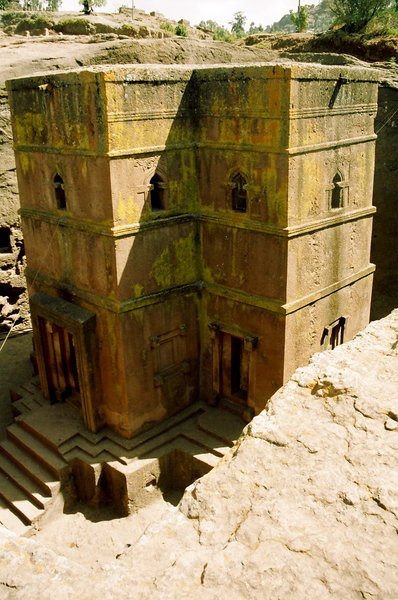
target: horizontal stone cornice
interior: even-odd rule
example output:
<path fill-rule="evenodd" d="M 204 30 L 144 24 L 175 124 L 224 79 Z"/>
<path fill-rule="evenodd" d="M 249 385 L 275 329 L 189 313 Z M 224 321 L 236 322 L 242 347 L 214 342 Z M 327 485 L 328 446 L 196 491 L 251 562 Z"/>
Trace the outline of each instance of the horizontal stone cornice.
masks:
<path fill-rule="evenodd" d="M 196 216 L 191 213 L 187 213 L 158 218 L 139 223 L 139 222 L 116 226 L 105 223 L 100 223 L 93 221 L 84 219 L 80 219 L 71 215 L 60 214 L 47 211 L 25 208 L 20 208 L 19 213 L 23 219 L 45 222 L 55 226 L 63 227 L 67 227 L 71 229 L 98 235 L 110 237 L 117 239 L 134 235 L 138 233 L 169 226 L 175 226 L 181 223 L 192 222 L 196 220 Z"/>
<path fill-rule="evenodd" d="M 27 267 L 24 273 L 29 284 L 39 284 L 39 288 L 45 291 L 58 290 L 62 292 L 67 292 L 68 298 L 80 298 L 86 304 L 106 310 L 118 314 L 131 311 L 162 302 L 169 297 L 177 295 L 183 295 L 196 292 L 203 287 L 203 281 L 198 281 L 190 282 L 186 284 L 158 291 L 132 299 L 122 300 L 107 297 L 92 291 L 80 288 L 70 283 L 60 281 L 50 276 Z"/>
<path fill-rule="evenodd" d="M 225 227 L 248 230 L 285 238 L 292 238 L 312 233 L 319 230 L 324 229 L 371 216 L 376 212 L 376 208 L 373 206 L 349 211 L 341 210 L 336 214 L 320 219 L 285 227 L 269 224 L 244 216 L 240 219 L 227 215 L 211 212 L 206 213 L 200 212 L 164 216 L 145 221 L 115 226 L 108 224 L 77 218 L 73 216 L 35 209 L 21 208 L 19 212 L 22 218 L 45 222 L 55 226 L 64 227 L 93 234 L 111 237 L 118 239 L 151 230 L 191 222 L 206 222 Z"/>
<path fill-rule="evenodd" d="M 291 120 L 307 118 L 328 117 L 343 116 L 353 114 L 372 114 L 377 112 L 378 107 L 377 103 L 369 103 L 367 104 L 349 104 L 342 106 L 336 106 L 332 108 L 325 106 L 319 106 L 304 108 L 292 109 L 281 112 L 274 112 L 261 109 L 255 110 L 248 110 L 239 106 L 231 106 L 217 112 L 209 112 L 194 107 L 182 109 L 178 107 L 161 110 L 157 110 L 147 111 L 147 110 L 111 112 L 107 113 L 106 121 L 110 123 L 136 121 L 157 120 L 175 118 L 210 118 L 223 119 L 233 118 L 271 120 Z"/>
<path fill-rule="evenodd" d="M 292 120 L 306 118 L 329 117 L 333 117 L 341 115 L 357 114 L 376 113 L 378 107 L 376 103 L 370 103 L 368 104 L 349 104 L 342 106 L 338 106 L 331 108 L 324 106 L 319 106 L 304 108 L 286 110 L 282 112 L 274 112 L 267 110 L 251 110 L 237 106 L 231 106 L 222 111 L 214 112 L 208 112 L 194 106 L 186 108 L 176 107 L 160 110 L 150 110 L 116 111 L 106 113 L 105 122 L 112 123 L 141 121 L 154 120 L 167 120 L 179 118 L 220 118 L 224 119 L 233 118 L 269 120 L 284 120 L 288 119 Z"/>
<path fill-rule="evenodd" d="M 285 228 L 287 234 L 286 237 L 292 238 L 315 232 L 316 231 L 336 226 L 364 218 L 371 217 L 377 210 L 375 206 L 371 206 L 369 207 L 361 208 L 347 211 L 343 209 L 342 210 L 338 209 L 338 213 L 324 218 L 304 223 L 301 223 Z"/>
<path fill-rule="evenodd" d="M 313 152 L 322 151 L 364 143 L 374 142 L 377 138 L 377 134 L 368 134 L 363 136 L 333 140 L 317 144 L 307 144 L 291 147 L 285 145 L 276 145 L 247 143 L 200 141 L 190 141 L 130 148 L 111 149 L 104 152 L 97 150 L 73 147 L 67 148 L 50 147 L 29 145 L 14 145 L 15 152 L 53 154 L 79 157 L 77 156 L 114 159 L 138 156 L 145 154 L 153 154 L 185 150 L 211 149 L 235 152 L 243 152 L 292 156 Z"/>
<path fill-rule="evenodd" d="M 171 109 L 148 111 L 131 111 L 109 112 L 106 119 L 108 123 L 155 120 L 163 119 L 188 118 L 193 117 L 195 113 L 195 108 L 190 109 L 188 108 L 182 109 L 177 107 Z"/>
<path fill-rule="evenodd" d="M 307 118 L 326 117 L 344 116 L 352 114 L 372 114 L 377 113 L 378 107 L 378 103 L 370 103 L 366 104 L 349 104 L 330 108 L 326 106 L 318 107 L 313 107 L 294 109 L 290 109 L 288 116 L 290 120 Z"/>
<path fill-rule="evenodd" d="M 377 138 L 377 134 L 369 134 L 367 135 L 361 136 L 353 138 L 349 138 L 337 140 L 331 140 L 331 141 L 318 144 L 308 144 L 300 146 L 292 147 L 288 148 L 286 152 L 289 156 L 293 156 L 312 152 L 325 151 L 332 149 L 353 145 L 365 143 L 374 142 Z"/>
<path fill-rule="evenodd" d="M 286 238 L 292 238 L 312 233 L 319 230 L 324 229 L 371 216 L 376 212 L 376 208 L 372 206 L 365 208 L 357 209 L 349 211 L 339 211 L 339 213 L 320 219 L 285 227 L 269 224 L 244 217 L 240 220 L 224 215 L 221 216 L 215 213 L 200 213 L 196 216 L 200 221 L 211 223 L 225 227 L 248 230 Z"/>
<path fill-rule="evenodd" d="M 112 299 L 90 291 L 82 289 L 67 283 L 62 283 L 55 279 L 28 267 L 25 272 L 27 280 L 32 284 L 36 282 L 40 284 L 40 288 L 46 290 L 58 290 L 67 292 L 69 297 L 80 298 L 85 303 L 114 313 L 121 314 L 161 303 L 173 296 L 189 294 L 202 290 L 216 296 L 285 316 L 295 312 L 319 300 L 372 274 L 375 269 L 375 265 L 371 264 L 365 268 L 349 276 L 320 289 L 314 291 L 310 294 L 288 302 L 256 295 L 248 292 L 200 280 L 154 292 L 137 298 L 125 300 Z"/>
<path fill-rule="evenodd" d="M 288 315 L 289 314 L 297 311 L 304 307 L 332 294 L 333 293 L 358 281 L 372 274 L 376 268 L 374 264 L 369 264 L 367 267 L 349 276 L 331 284 L 321 289 L 315 291 L 308 295 L 291 301 L 284 304 L 284 314 Z"/>
<path fill-rule="evenodd" d="M 259 308 L 286 316 L 312 303 L 362 279 L 368 276 L 374 272 L 375 266 L 371 264 L 366 268 L 350 276 L 333 283 L 325 287 L 315 291 L 308 295 L 287 303 L 280 300 L 275 300 L 253 295 L 247 292 L 214 284 L 204 283 L 203 286 L 208 292 L 215 295 L 224 297 L 230 300 Z"/>
<path fill-rule="evenodd" d="M 83 148 L 71 147 L 57 147 L 14 144 L 14 152 L 52 154 L 68 156 L 102 158 L 114 158 L 133 157 L 137 155 L 158 153 L 168 151 L 179 151 L 187 149 L 197 149 L 197 142 L 190 142 L 172 143 L 165 145 L 157 145 L 124 149 L 119 149 L 104 151 Z"/>

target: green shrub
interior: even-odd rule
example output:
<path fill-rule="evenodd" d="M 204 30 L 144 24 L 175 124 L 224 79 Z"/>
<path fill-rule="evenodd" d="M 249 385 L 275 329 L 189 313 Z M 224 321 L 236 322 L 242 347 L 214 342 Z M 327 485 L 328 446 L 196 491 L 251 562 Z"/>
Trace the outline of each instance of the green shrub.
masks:
<path fill-rule="evenodd" d="M 45 28 L 52 29 L 54 26 L 54 21 L 51 19 L 43 15 L 32 15 L 32 16 L 20 19 L 15 28 L 15 33 L 18 34 L 22 33 L 25 31 L 42 30 Z"/>
<path fill-rule="evenodd" d="M 15 33 L 17 34 L 22 33 L 27 30 L 27 31 L 31 31 L 33 28 L 33 19 L 25 17 L 18 22 L 15 28 Z"/>
<path fill-rule="evenodd" d="M 227 31 L 228 30 L 221 31 L 221 28 L 219 32 L 218 30 L 213 36 L 213 40 L 219 41 L 223 41 L 231 43 L 235 41 L 236 37 L 232 34 Z"/>
<path fill-rule="evenodd" d="M 366 27 L 364 31 L 369 34 L 373 36 L 394 37 L 398 37 L 398 12 L 390 10 L 391 11 L 386 11 L 380 16 L 375 17 Z"/>
<path fill-rule="evenodd" d="M 34 23 L 34 29 L 45 29 L 43 28 L 53 29 L 54 27 L 54 20 L 44 15 L 38 15 L 37 17 L 33 19 Z"/>
<path fill-rule="evenodd" d="M 11 12 L 6 12 L 1 15 L 1 21 L 4 26 L 12 25 L 16 25 L 20 20 L 25 18 L 26 17 L 26 13 L 21 12 L 17 12 L 9 11 Z"/>
<path fill-rule="evenodd" d="M 124 23 L 119 29 L 118 27 L 118 33 L 124 35 L 131 37 L 136 37 L 138 36 L 138 32 L 137 28 L 132 25 L 128 23 Z"/>
<path fill-rule="evenodd" d="M 142 25 L 140 25 L 138 33 L 139 37 L 143 38 L 150 37 L 149 31 L 147 27 Z"/>
<path fill-rule="evenodd" d="M 175 33 L 177 36 L 186 37 L 188 36 L 188 32 L 186 26 L 182 24 L 178 24 L 175 29 Z"/>
<path fill-rule="evenodd" d="M 101 34 L 104 33 L 104 34 L 109 33 L 116 33 L 118 29 L 118 28 L 106 24 L 100 23 L 95 23 L 94 25 L 96 32 Z"/>
<path fill-rule="evenodd" d="M 87 19 L 72 18 L 68 19 L 62 19 L 55 25 L 54 29 L 58 32 L 69 35 L 87 35 L 94 34 L 96 30 L 95 26 L 90 23 Z"/>
<path fill-rule="evenodd" d="M 174 33 L 175 29 L 171 23 L 169 22 L 162 22 L 160 25 L 160 29 Z"/>

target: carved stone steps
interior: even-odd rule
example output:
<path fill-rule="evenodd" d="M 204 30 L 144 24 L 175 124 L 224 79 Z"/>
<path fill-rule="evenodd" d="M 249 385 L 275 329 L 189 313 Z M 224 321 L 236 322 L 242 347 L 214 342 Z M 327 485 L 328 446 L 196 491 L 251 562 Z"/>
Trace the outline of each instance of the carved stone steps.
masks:
<path fill-rule="evenodd" d="M 40 392 L 40 387 L 38 378 L 36 377 L 30 381 L 16 388 L 10 389 L 11 410 L 14 417 L 20 415 L 27 414 L 48 403 L 43 397 Z"/>
<path fill-rule="evenodd" d="M 16 516 L 20 518 L 25 525 L 30 525 L 39 519 L 44 513 L 44 509 L 36 506 L 19 487 L 2 472 L 0 475 L 0 496 L 4 502 Z"/>
<path fill-rule="evenodd" d="M 102 452 L 107 453 L 111 456 L 106 461 L 117 461 L 123 464 L 127 464 L 133 459 L 170 442 L 177 434 L 177 428 L 185 429 L 195 416 L 203 412 L 203 408 L 196 405 L 188 408 L 164 422 L 157 425 L 150 430 L 142 433 L 130 440 L 123 439 L 107 427 L 98 434 L 93 434 L 89 432 L 80 432 L 59 445 L 58 450 L 69 463 L 74 458 L 81 458 L 88 463 L 92 463 L 92 459 L 101 462 Z M 212 448 L 212 441 L 209 436 L 204 443 L 204 447 Z M 207 435 L 198 431 L 198 439 Z M 224 455 L 223 451 L 219 456 Z"/>
<path fill-rule="evenodd" d="M 1 497 L 0 500 L 0 524 L 9 530 L 18 535 L 22 535 L 28 531 L 29 531 L 30 527 L 24 524 L 21 519 L 12 512 L 9 507 Z"/>
<path fill-rule="evenodd" d="M 8 437 L 29 454 L 37 460 L 58 479 L 63 469 L 67 468 L 67 462 L 57 453 L 51 449 L 31 433 L 21 427 L 17 424 L 14 424 L 7 428 L 7 433 Z"/>
<path fill-rule="evenodd" d="M 0 445 L 0 455 L 2 455 L 8 459 L 23 473 L 27 474 L 41 490 L 44 496 L 56 494 L 59 491 L 60 483 L 57 477 L 53 474 L 34 457 L 18 446 L 12 440 L 8 439 L 3 441 Z"/>
<path fill-rule="evenodd" d="M 119 460 L 109 453 L 105 451 L 101 451 L 98 455 L 94 457 L 83 450 L 79 447 L 75 447 L 63 456 L 70 464 L 73 460 L 78 459 L 88 464 L 103 463 L 116 461 Z"/>
<path fill-rule="evenodd" d="M 97 503 L 106 493 L 122 514 L 128 514 L 129 510 L 153 501 L 153 490 L 165 497 L 174 490 L 182 491 L 187 485 L 213 468 L 228 451 L 245 425 L 239 417 L 219 408 L 211 408 L 200 402 L 190 406 L 163 422 L 129 439 L 123 438 L 109 428 L 93 433 L 85 429 L 78 411 L 66 403 L 52 405 L 44 403 L 35 407 L 35 384 L 21 397 L 15 397 L 14 402 L 19 410 L 25 410 L 7 430 L 8 439 L 0 444 L 0 484 L 4 489 L 0 506 L 5 514 L 13 510 L 8 527 L 17 533 L 31 523 L 36 523 L 47 510 L 59 510 L 62 503 L 75 500 L 75 495 L 84 501 Z M 2 522 L 0 509 L 0 524 L 8 519 L 5 515 Z M 62 499 L 59 494 L 62 487 Z"/>
<path fill-rule="evenodd" d="M 177 426 L 183 425 L 184 423 L 201 414 L 206 411 L 206 405 L 198 402 L 187 407 L 178 413 L 169 418 L 165 421 L 155 425 L 150 429 L 136 435 L 131 439 L 121 439 L 119 435 L 108 428 L 103 430 L 103 434 L 109 439 L 118 443 L 118 442 L 132 455 L 141 455 L 141 446 L 162 435 L 166 435 Z"/>
<path fill-rule="evenodd" d="M 33 396 L 25 396 L 11 403 L 11 410 L 14 417 L 22 415 L 32 411 L 44 405 L 42 403 L 40 400 L 40 397 L 31 395 Z"/>
<path fill-rule="evenodd" d="M 0 509 L 0 522 L 9 529 L 18 534 L 25 532 L 27 527 L 39 520 L 50 506 L 60 491 L 62 474 L 68 464 L 58 454 L 49 448 L 33 435 L 15 423 L 7 428 L 8 439 L 0 443 L 0 498 L 2 502 Z"/>
<path fill-rule="evenodd" d="M 98 443 L 94 443 L 78 433 L 77 435 L 63 443 L 59 447 L 59 452 L 68 460 L 69 453 L 76 449 L 80 449 L 87 453 L 87 455 L 93 458 L 98 457 L 101 452 L 105 451 L 111 456 L 111 460 L 114 460 L 125 453 L 125 448 L 118 444 L 110 440 L 106 437 L 102 439 Z"/>
<path fill-rule="evenodd" d="M 28 497 L 33 504 L 42 509 L 48 504 L 52 494 L 48 493 L 44 495 L 38 484 L 27 474 L 23 471 L 11 460 L 4 455 L 0 455 L 0 474 L 2 474 L 20 488 L 24 495 Z"/>

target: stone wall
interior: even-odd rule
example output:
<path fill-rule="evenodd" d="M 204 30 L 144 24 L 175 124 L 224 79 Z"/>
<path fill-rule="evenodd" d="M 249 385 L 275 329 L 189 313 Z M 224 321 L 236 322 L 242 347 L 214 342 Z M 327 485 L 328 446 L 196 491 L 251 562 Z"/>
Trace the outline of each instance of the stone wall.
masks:
<path fill-rule="evenodd" d="M 397 563 L 398 489 L 396 454 L 398 447 L 398 406 L 396 393 L 398 386 L 398 310 L 381 321 L 372 323 L 352 341 L 331 351 L 315 355 L 308 366 L 298 370 L 284 388 L 274 395 L 265 411 L 252 421 L 228 456 L 208 474 L 189 487 L 177 509 L 171 507 L 138 538 L 133 523 L 126 519 L 126 528 L 131 527 L 131 542 L 117 560 L 105 561 L 90 569 L 64 558 L 60 546 L 58 555 L 32 540 L 13 537 L 0 528 L 0 561 L 2 568 L 0 591 L 7 600 L 42 600 L 74 598 L 93 600 L 116 596 L 121 600 L 130 599 L 132 594 L 136 600 L 213 600 L 228 595 L 236 600 L 309 599 L 336 600 L 395 600 L 398 587 Z"/>
<path fill-rule="evenodd" d="M 391 85 L 379 87 L 378 113 L 375 123 L 375 130 L 378 136 L 376 147 L 374 191 L 374 204 L 377 209 L 373 224 L 373 234 L 371 259 L 376 265 L 373 294 L 372 318 L 380 318 L 398 305 L 398 260 L 397 251 L 398 229 L 397 193 L 398 185 L 398 86 Z"/>
<path fill-rule="evenodd" d="M 12 136 L 9 110 L 5 91 L 0 89 L 0 226 L 0 333 L 9 331 L 12 326 L 15 332 L 28 328 L 30 323 L 26 284 L 24 276 L 25 256 L 23 238 L 18 213 L 19 201 L 15 170 L 15 161 L 12 146 Z"/>
<path fill-rule="evenodd" d="M 22 276 L 23 256 L 23 242 L 18 214 L 19 202 L 11 140 L 11 129 L 9 119 L 9 111 L 3 86 L 4 75 L 9 77 L 21 73 L 29 73 L 35 68 L 56 68 L 74 63 L 73 59 L 50 58 L 58 54 L 49 48 L 53 44 L 45 44 L 49 49 L 45 59 L 35 62 L 35 67 L 30 59 L 16 71 L 11 64 L 1 78 L 0 105 L 0 228 L 4 228 L 3 238 L 11 241 L 11 253 L 8 240 L 4 247 L 8 252 L 0 252 L 0 331 L 6 332 L 15 321 L 15 330 L 22 330 L 29 326 L 29 310 L 25 291 L 26 283 Z M 396 139 L 396 115 L 390 120 L 397 106 L 398 91 L 393 86 L 380 88 L 379 101 L 379 112 L 376 124 L 378 139 L 376 150 L 376 166 L 374 203 L 378 210 L 374 223 L 372 260 L 377 266 L 374 285 L 372 318 L 377 318 L 384 315 L 398 303 L 398 292 L 394 283 L 398 279 L 393 276 L 396 262 L 394 246 L 397 235 L 397 212 L 394 208 L 394 203 L 396 184 L 395 171 Z M 205 57 L 203 48 L 190 49 L 191 54 L 182 51 L 176 60 L 183 62 L 187 60 L 194 62 L 192 51 L 204 61 L 210 61 L 212 56 L 217 56 L 217 62 L 232 62 L 224 47 L 211 48 Z M 140 62 L 160 62 L 170 60 L 165 49 L 166 42 L 162 42 L 162 49 L 141 48 Z M 104 52 L 100 62 L 110 60 L 101 45 L 85 44 L 79 52 L 81 59 L 96 46 L 95 52 Z M 259 60 L 254 56 L 245 56 L 241 49 L 242 56 L 234 56 L 234 60 Z M 131 56 L 130 61 L 138 60 L 135 56 Z"/>
<path fill-rule="evenodd" d="M 8 81 L 12 109 L 14 139 L 28 267 L 26 271 L 32 302 L 41 312 L 32 318 L 41 387 L 46 398 L 79 389 L 86 425 L 93 430 L 106 423 L 127 437 L 183 408 L 201 394 L 203 399 L 228 398 L 256 414 L 296 368 L 324 346 L 324 329 L 344 321 L 344 339 L 350 339 L 368 323 L 373 267 L 369 262 L 372 216 L 372 184 L 375 139 L 373 122 L 377 107 L 378 73 L 370 69 L 287 63 L 244 66 L 161 66 L 93 67 Z M 88 364 L 76 350 L 76 376 L 66 357 L 75 355 L 58 342 L 67 324 L 60 312 L 45 313 L 34 299 L 38 290 L 88 310 L 97 324 L 94 345 L 99 351 L 87 354 Z M 309 304 L 320 308 L 311 330 L 305 310 Z M 160 206 L 153 201 L 159 183 L 163 200 Z M 302 334 L 310 329 L 309 344 L 302 345 Z M 85 373 L 94 372 L 95 393 Z M 85 338 L 71 323 L 76 340 Z M 48 356 L 54 345 L 54 369 Z M 242 206 L 236 206 L 236 194 L 241 194 Z M 199 314 L 188 309 L 197 306 Z"/>

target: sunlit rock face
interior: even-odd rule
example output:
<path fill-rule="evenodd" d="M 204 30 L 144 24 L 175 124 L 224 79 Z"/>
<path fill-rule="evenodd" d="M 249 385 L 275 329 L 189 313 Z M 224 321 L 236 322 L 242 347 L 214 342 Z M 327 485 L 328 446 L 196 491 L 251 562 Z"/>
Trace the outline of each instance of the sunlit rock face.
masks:
<path fill-rule="evenodd" d="M 322 599 L 372 597 L 378 600 L 394 600 L 398 584 L 396 565 L 398 557 L 397 543 L 398 513 L 396 455 L 398 443 L 398 310 L 388 317 L 373 323 L 352 341 L 334 350 L 315 355 L 308 366 L 297 370 L 289 382 L 271 398 L 266 410 L 253 420 L 229 455 L 208 474 L 188 488 L 179 506 L 164 513 L 161 521 L 151 525 L 137 541 L 132 530 L 132 544 L 116 559 L 91 570 L 58 556 L 32 540 L 14 537 L 1 530 L 0 556 L 4 597 L 11 600 L 27 597 L 42 600 L 49 598 L 111 598 L 116 586 L 119 598 L 158 599 L 211 599 L 223 597 L 226 592 L 238 600 L 293 597 L 297 600 L 307 600 L 309 596 Z"/>

